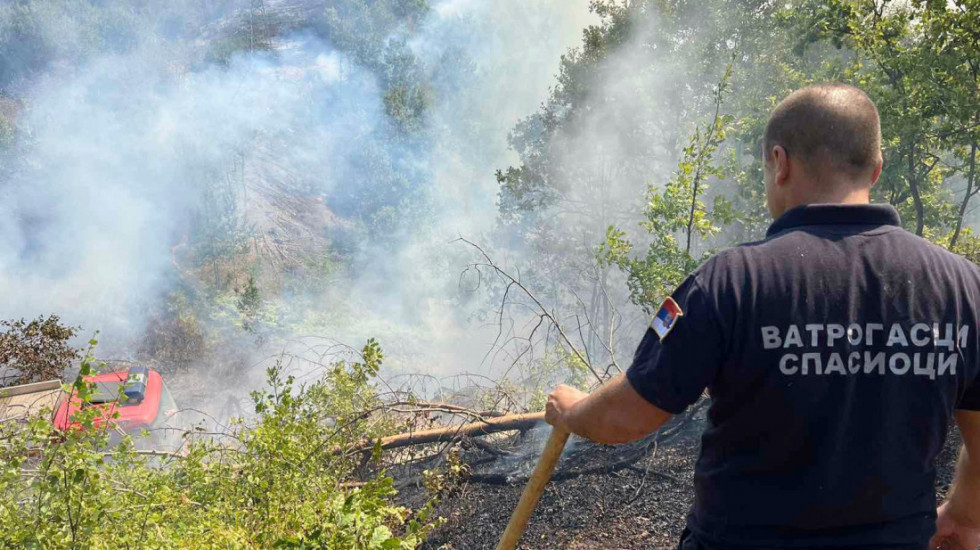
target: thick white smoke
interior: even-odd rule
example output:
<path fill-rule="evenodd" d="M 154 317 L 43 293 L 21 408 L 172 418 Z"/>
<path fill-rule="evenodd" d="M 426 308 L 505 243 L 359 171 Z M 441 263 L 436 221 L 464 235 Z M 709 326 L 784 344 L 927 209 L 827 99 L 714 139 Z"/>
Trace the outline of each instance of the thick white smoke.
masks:
<path fill-rule="evenodd" d="M 47 312 L 59 312 L 66 321 L 118 337 L 142 328 L 142 311 L 158 298 L 173 275 L 171 251 L 189 222 L 189 212 L 198 207 L 201 183 L 230 164 L 237 147 L 253 142 L 259 133 L 272 138 L 289 134 L 296 139 L 295 171 L 310 169 L 302 162 L 329 162 L 336 141 L 350 135 L 350 128 L 375 122 L 381 115 L 377 89 L 369 76 L 355 70 L 341 77 L 336 53 L 321 42 L 305 40 L 301 50 L 276 61 L 265 54 L 232 57 L 228 67 L 215 67 L 189 74 L 173 74 L 153 62 L 154 49 L 141 50 L 125 56 L 102 57 L 84 65 L 46 74 L 35 86 L 20 124 L 30 135 L 27 156 L 5 187 L 5 199 L 0 208 L 4 237 L 0 242 L 0 302 L 5 316 L 31 316 Z M 311 120 L 310 90 L 340 90 L 349 101 Z M 304 68 L 300 77 L 290 78 L 283 63 Z"/>
<path fill-rule="evenodd" d="M 194 213 L 206 208 L 202 188 L 232 189 L 246 225 L 275 247 L 286 228 L 277 216 L 282 189 L 329 204 L 334 195 L 360 185 L 364 141 L 396 130 L 385 117 L 383 92 L 374 75 L 324 41 L 300 30 L 275 37 L 272 51 L 239 52 L 221 64 L 202 58 L 203 41 L 189 44 L 160 38 L 170 31 L 166 20 L 141 23 L 118 52 L 86 56 L 56 50 L 44 73 L 18 82 L 18 146 L 5 160 L 0 205 L 0 318 L 29 317 L 56 312 L 69 324 L 82 326 L 85 337 L 102 330 L 103 349 L 112 356 L 129 358 L 150 314 L 164 306 L 167 292 L 181 283 L 187 235 L 195 230 Z M 586 3 L 450 0 L 435 3 L 425 20 L 416 22 L 407 43 L 432 82 L 431 106 L 425 121 L 430 139 L 410 144 L 392 171 L 408 169 L 423 176 L 428 209 L 386 242 L 356 240 L 356 266 L 317 294 L 281 292 L 280 316 L 306 320 L 321 335 L 356 345 L 372 335 L 382 340 L 395 368 L 439 374 L 478 369 L 494 329 L 469 321 L 473 312 L 457 289 L 458 277 L 470 253 L 448 242 L 457 236 L 486 239 L 497 218 L 495 169 L 517 161 L 507 146 L 507 131 L 545 100 L 563 51 L 579 43 L 583 27 L 594 21 Z M 51 15 L 48 34 L 81 43 L 88 23 Z M 318 224 L 304 220 L 302 228 L 336 229 L 350 224 L 326 210 L 306 208 L 304 215 L 324 217 Z M 304 10 L 325 9 L 322 2 L 268 3 L 265 9 L 303 17 Z M 207 16 L 215 28 L 234 19 L 234 5 Z M 194 19 L 193 6 L 174 5 L 167 17 Z M 249 245 L 258 251 L 263 243 L 256 239 Z"/>

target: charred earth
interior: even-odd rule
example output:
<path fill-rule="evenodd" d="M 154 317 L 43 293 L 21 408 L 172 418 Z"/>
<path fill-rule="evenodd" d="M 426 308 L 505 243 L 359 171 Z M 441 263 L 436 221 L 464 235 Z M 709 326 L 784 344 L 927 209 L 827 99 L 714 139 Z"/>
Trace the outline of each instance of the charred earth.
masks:
<path fill-rule="evenodd" d="M 674 420 L 657 433 L 637 443 L 618 446 L 598 445 L 573 436 L 530 522 L 519 547 L 526 550 L 645 549 L 675 549 L 693 500 L 693 473 L 705 420 L 706 402 L 702 401 L 690 414 Z M 460 459 L 467 467 L 468 472 L 459 486 L 445 495 L 437 511 L 447 522 L 431 535 L 423 547 L 429 550 L 470 550 L 493 549 L 506 525 L 548 432 L 546 427 L 539 427 L 511 440 L 495 444 L 464 442 Z M 431 462 L 423 462 L 394 471 L 404 503 L 410 506 L 423 502 L 426 493 L 418 474 L 425 465 L 432 466 Z M 938 493 L 944 495 L 952 479 L 960 438 L 954 428 L 939 459 Z"/>

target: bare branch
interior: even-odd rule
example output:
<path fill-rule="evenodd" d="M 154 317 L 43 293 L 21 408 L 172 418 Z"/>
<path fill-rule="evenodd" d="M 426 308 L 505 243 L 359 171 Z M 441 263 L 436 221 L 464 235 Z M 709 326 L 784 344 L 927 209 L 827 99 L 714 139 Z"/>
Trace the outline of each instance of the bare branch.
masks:
<path fill-rule="evenodd" d="M 486 262 L 486 266 L 491 268 L 501 277 L 508 281 L 510 285 L 516 286 L 528 296 L 538 309 L 542 318 L 546 318 L 558 333 L 564 343 L 572 352 L 588 369 L 595 377 L 600 384 L 604 381 L 588 359 L 582 355 L 566 334 L 561 324 L 530 290 L 522 283 L 496 264 L 480 246 L 460 236 L 457 240 L 465 243 L 471 246 L 480 252 Z"/>

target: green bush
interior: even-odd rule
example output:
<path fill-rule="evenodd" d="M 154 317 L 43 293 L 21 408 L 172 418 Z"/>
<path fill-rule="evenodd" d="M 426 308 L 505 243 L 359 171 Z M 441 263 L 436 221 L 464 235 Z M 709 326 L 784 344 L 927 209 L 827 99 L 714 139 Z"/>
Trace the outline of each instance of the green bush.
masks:
<path fill-rule="evenodd" d="M 46 317 L 41 316 L 29 322 L 23 319 L 15 320 L 0 320 L 0 386 L 16 385 L 60 378 L 66 366 L 78 358 L 80 350 L 71 347 L 70 341 L 77 333 L 78 327 L 64 326 L 57 315 L 50 315 Z"/>
<path fill-rule="evenodd" d="M 188 434 L 184 452 L 161 456 L 136 450 L 130 437 L 110 447 L 108 430 L 99 421 L 99 406 L 86 406 L 74 417 L 80 428 L 59 434 L 45 416 L 33 418 L 26 424 L 0 426 L 0 548 L 63 549 L 169 548 L 414 549 L 437 522 L 429 517 L 434 500 L 416 512 L 394 504 L 392 479 L 382 474 L 364 484 L 348 484 L 363 455 L 354 448 L 359 442 L 392 432 L 394 424 L 367 413 L 379 405 L 371 382 L 383 358 L 379 346 L 372 339 L 364 348 L 361 360 L 335 363 L 317 382 L 300 387 L 277 366 L 268 369 L 268 388 L 253 393 L 256 415 L 253 427 L 238 421 L 228 434 Z M 95 371 L 89 355 L 76 382 L 65 389 L 87 402 L 94 389 L 81 379 Z"/>

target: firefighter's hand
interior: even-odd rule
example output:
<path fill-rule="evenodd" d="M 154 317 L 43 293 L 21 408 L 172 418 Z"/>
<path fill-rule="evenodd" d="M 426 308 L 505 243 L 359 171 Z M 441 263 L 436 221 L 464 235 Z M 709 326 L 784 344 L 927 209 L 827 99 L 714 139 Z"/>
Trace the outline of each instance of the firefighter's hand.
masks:
<path fill-rule="evenodd" d="M 569 428 L 567 415 L 574 405 L 589 395 L 588 394 L 570 386 L 564 385 L 560 385 L 549 395 L 546 407 L 545 417 L 546 422 L 558 429 L 568 432 L 573 431 Z"/>
<path fill-rule="evenodd" d="M 929 546 L 929 550 L 976 550 L 980 544 L 980 528 L 966 526 L 957 521 L 950 512 L 949 502 L 939 507 L 937 521 L 937 532 L 931 540 Z"/>

